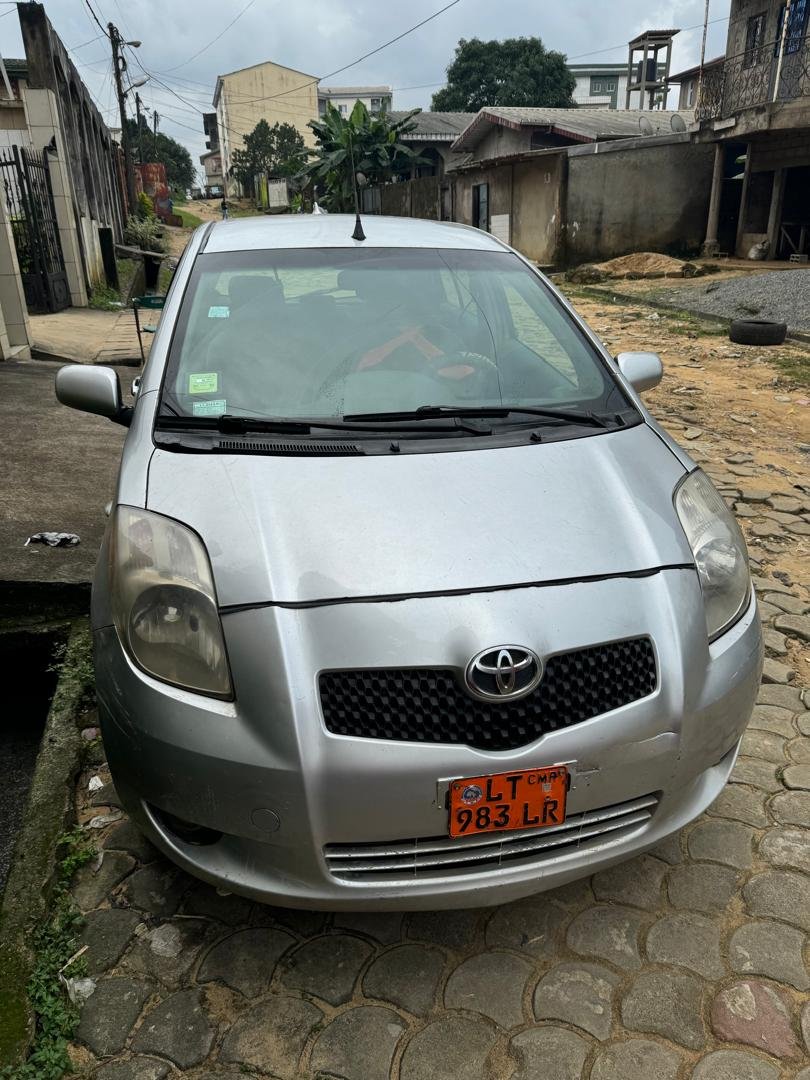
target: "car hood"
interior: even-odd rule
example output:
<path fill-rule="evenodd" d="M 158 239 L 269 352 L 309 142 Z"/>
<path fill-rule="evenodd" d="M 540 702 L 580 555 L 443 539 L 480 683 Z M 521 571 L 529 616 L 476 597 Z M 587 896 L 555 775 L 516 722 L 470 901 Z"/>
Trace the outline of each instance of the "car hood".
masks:
<path fill-rule="evenodd" d="M 617 432 L 558 442 L 461 452 L 345 457 L 299 457 L 177 453 L 156 448 L 149 469 L 147 508 L 186 523 L 202 536 L 210 556 L 221 606 L 270 602 L 291 604 L 331 599 L 476 589 L 635 572 L 692 562 L 692 555 L 673 509 L 672 491 L 685 469 L 646 423 Z"/>

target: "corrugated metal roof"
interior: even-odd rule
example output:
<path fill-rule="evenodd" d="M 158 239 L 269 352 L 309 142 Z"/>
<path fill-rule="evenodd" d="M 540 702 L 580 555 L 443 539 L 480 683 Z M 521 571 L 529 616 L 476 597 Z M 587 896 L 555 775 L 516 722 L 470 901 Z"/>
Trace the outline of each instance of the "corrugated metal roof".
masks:
<path fill-rule="evenodd" d="M 417 128 L 403 137 L 403 141 L 417 141 L 421 138 L 437 141 L 454 141 L 472 122 L 476 118 L 477 113 L 455 112 L 435 112 L 423 111 L 416 114 L 413 118 Z M 408 111 L 392 111 L 389 115 L 396 121 L 408 116 Z"/>
<path fill-rule="evenodd" d="M 392 87 L 388 86 L 323 86 L 319 85 L 318 92 L 319 96 L 337 95 L 357 95 L 361 96 L 376 95 L 388 95 L 392 94 Z"/>
<path fill-rule="evenodd" d="M 517 107 L 491 107 L 481 110 L 452 146 L 456 151 L 472 151 L 493 127 L 504 126 L 516 129 L 524 127 L 547 128 L 549 133 L 583 142 L 592 142 L 600 139 L 623 138 L 642 134 L 639 121 L 643 117 L 647 119 L 655 134 L 672 132 L 671 119 L 676 113 L 689 123 L 695 118 L 692 110 L 671 111 L 667 110 L 614 110 L 582 107 L 549 109 Z"/>
<path fill-rule="evenodd" d="M 700 71 L 700 65 L 696 65 L 690 68 L 669 76 L 668 83 L 678 83 L 695 75 Z M 722 64 L 725 60 L 725 53 L 710 60 L 705 61 L 703 66 L 704 71 Z"/>

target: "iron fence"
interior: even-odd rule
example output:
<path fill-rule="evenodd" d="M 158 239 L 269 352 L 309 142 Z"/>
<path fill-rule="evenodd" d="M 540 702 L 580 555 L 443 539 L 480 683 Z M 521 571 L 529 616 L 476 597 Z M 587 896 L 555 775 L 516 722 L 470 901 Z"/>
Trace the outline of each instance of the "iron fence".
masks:
<path fill-rule="evenodd" d="M 11 227 L 27 305 L 31 312 L 55 312 L 70 305 L 70 297 L 51 188 L 46 151 L 40 154 L 13 145 L 8 149 L 0 149 L 0 178 L 7 217 Z"/>
<path fill-rule="evenodd" d="M 727 58 L 724 63 L 705 72 L 696 110 L 696 119 L 703 120 L 730 116 L 744 109 L 772 102 L 783 102 L 810 94 L 810 40 L 806 37 L 798 41 L 789 37 L 781 64 L 778 57 L 780 41 L 767 43 L 733 57 Z"/>

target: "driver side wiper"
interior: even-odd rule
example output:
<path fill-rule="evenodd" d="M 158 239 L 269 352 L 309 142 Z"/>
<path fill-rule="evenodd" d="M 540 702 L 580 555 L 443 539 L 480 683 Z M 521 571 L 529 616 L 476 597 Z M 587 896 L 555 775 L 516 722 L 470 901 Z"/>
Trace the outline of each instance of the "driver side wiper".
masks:
<path fill-rule="evenodd" d="M 501 406 L 474 406 L 424 405 L 414 410 L 344 415 L 343 420 L 348 422 L 363 421 L 375 422 L 417 420 L 425 418 L 454 417 L 471 417 L 504 418 L 514 413 L 526 414 L 543 418 L 593 426 L 604 428 L 608 425 L 603 418 L 592 412 L 582 412 L 550 409 L 541 407 Z"/>

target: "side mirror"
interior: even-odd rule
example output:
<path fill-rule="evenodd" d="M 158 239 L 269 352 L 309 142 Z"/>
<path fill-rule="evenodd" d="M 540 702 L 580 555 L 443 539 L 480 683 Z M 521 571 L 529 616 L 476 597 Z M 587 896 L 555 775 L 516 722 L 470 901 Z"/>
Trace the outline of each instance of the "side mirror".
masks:
<path fill-rule="evenodd" d="M 616 359 L 620 372 L 636 391 L 641 392 L 654 388 L 660 383 L 663 376 L 663 366 L 660 358 L 657 354 L 649 352 L 624 352 L 617 355 Z"/>
<path fill-rule="evenodd" d="M 57 372 L 55 380 L 55 390 L 58 400 L 68 407 L 103 416 L 126 426 L 131 422 L 132 408 L 122 405 L 121 388 L 117 373 L 110 367 L 73 364 L 62 368 Z"/>

